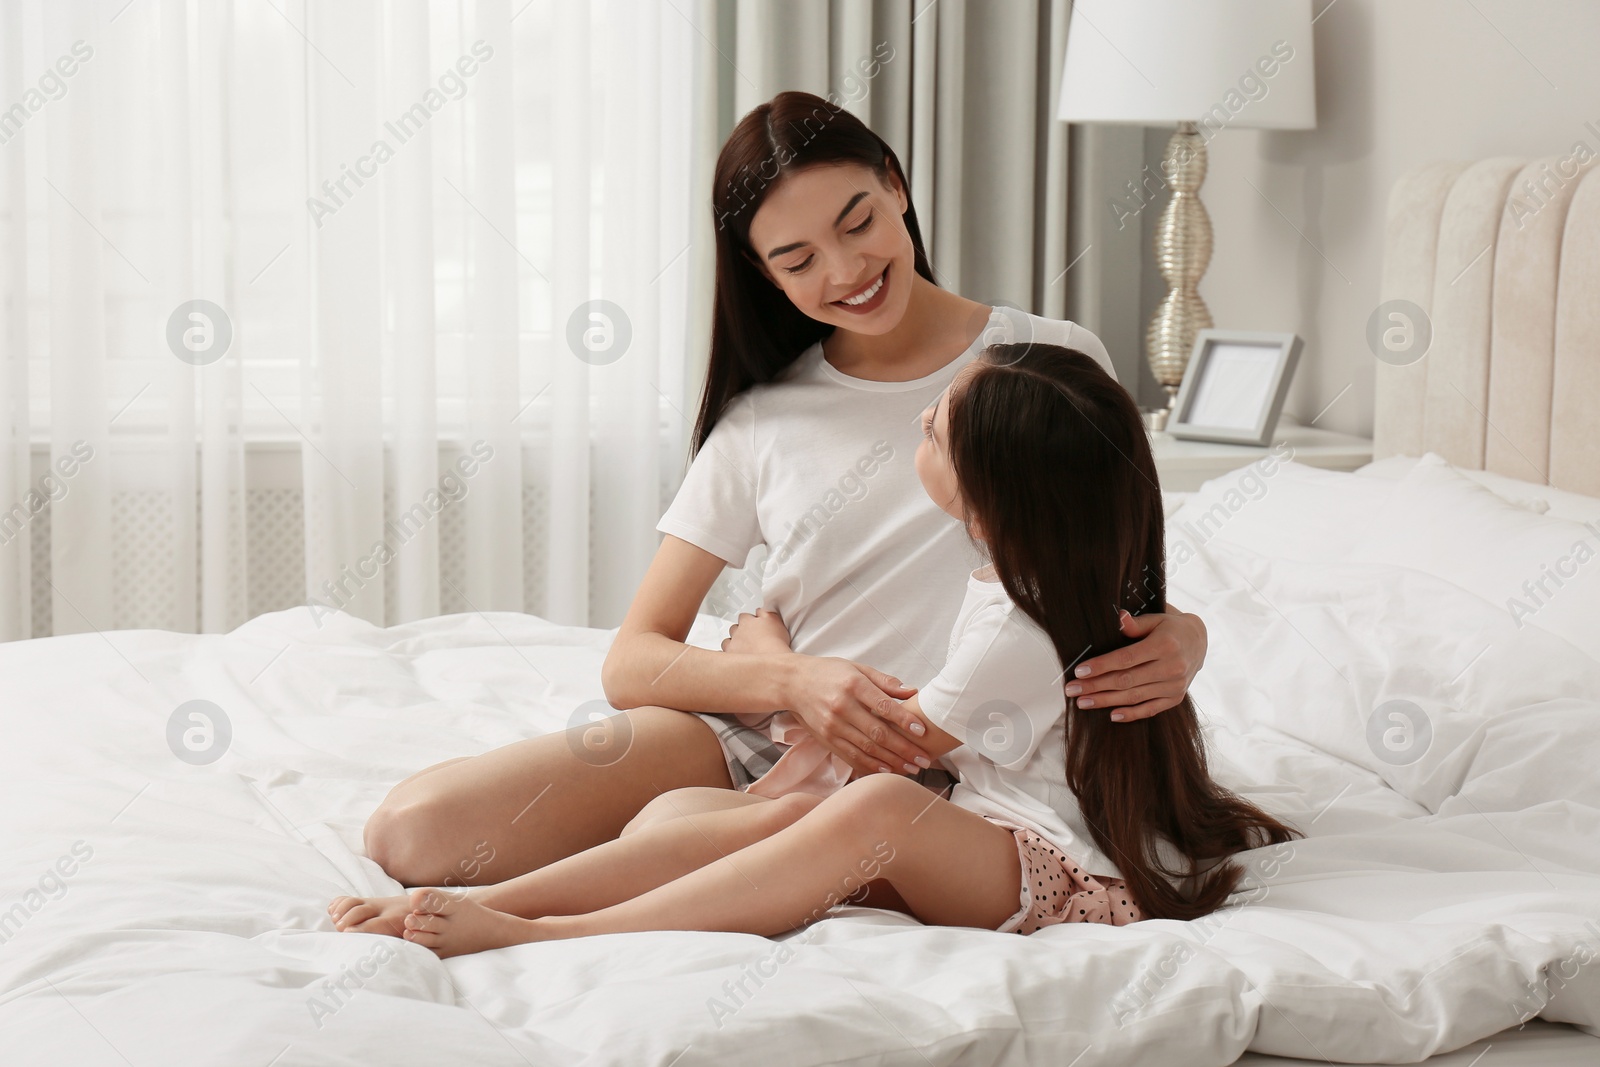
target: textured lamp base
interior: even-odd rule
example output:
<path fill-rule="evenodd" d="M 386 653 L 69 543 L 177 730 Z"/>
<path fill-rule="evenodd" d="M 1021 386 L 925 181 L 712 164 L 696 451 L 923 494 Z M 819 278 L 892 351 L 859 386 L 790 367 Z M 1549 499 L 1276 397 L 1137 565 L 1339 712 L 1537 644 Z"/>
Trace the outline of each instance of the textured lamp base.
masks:
<path fill-rule="evenodd" d="M 1147 356 L 1153 375 L 1167 393 L 1166 413 L 1171 411 L 1199 330 L 1213 326 L 1211 316 L 1197 288 L 1211 257 L 1213 242 L 1211 223 L 1198 194 L 1207 169 L 1206 147 L 1193 122 L 1180 122 L 1166 146 L 1161 167 L 1172 194 L 1158 221 L 1154 247 L 1160 272 L 1169 289 L 1149 323 L 1146 336 Z"/>

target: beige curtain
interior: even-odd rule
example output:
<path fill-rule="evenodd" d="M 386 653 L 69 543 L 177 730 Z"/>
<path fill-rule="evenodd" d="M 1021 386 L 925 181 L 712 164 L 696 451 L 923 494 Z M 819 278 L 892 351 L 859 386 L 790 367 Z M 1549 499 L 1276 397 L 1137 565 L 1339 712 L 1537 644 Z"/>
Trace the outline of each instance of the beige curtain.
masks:
<path fill-rule="evenodd" d="M 1057 317 L 1066 315 L 1067 269 L 1073 258 L 1067 223 L 1067 127 L 1053 118 L 1070 8 L 1069 0 L 714 0 L 717 21 L 719 126 L 724 136 L 747 110 L 783 90 L 804 90 L 836 100 L 865 121 L 892 146 L 906 168 L 933 269 L 941 285 L 972 298 Z"/>
<path fill-rule="evenodd" d="M 1143 405 L 1160 406 L 1166 400 L 1144 357 L 1144 328 L 1166 288 L 1150 250 L 1155 239 L 1159 210 L 1144 210 L 1132 221 L 1118 205 L 1128 202 L 1130 181 L 1158 168 L 1170 129 L 1095 124 L 1071 126 L 1068 211 L 1075 261 L 1066 278 L 1066 316 L 1095 332 L 1110 352 L 1120 380 Z"/>

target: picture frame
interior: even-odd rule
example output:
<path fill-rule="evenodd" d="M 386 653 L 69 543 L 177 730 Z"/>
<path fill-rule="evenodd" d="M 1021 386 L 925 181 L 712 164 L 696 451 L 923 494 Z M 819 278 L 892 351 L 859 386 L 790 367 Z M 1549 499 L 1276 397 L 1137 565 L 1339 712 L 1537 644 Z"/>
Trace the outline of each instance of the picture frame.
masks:
<path fill-rule="evenodd" d="M 1270 444 L 1304 342 L 1292 333 L 1207 329 L 1199 330 L 1165 430 L 1175 438 L 1260 446 Z"/>

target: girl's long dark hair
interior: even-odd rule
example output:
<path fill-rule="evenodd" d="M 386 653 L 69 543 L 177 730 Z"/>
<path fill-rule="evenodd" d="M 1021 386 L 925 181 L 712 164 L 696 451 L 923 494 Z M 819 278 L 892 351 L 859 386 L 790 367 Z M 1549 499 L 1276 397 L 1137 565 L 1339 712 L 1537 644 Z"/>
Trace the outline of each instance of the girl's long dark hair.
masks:
<path fill-rule="evenodd" d="M 933 282 L 905 175 L 893 150 L 856 116 L 822 98 L 804 92 L 783 92 L 743 116 L 718 154 L 712 199 L 716 254 L 716 273 L 710 358 L 691 449 L 697 454 L 730 401 L 751 385 L 776 379 L 808 347 L 828 335 L 833 328 L 806 315 L 760 271 L 748 238 L 752 217 L 775 184 L 788 174 L 818 164 L 856 164 L 872 169 L 887 185 L 891 174 L 907 192 L 907 209 L 901 216 L 915 248 L 915 272 Z"/>
<path fill-rule="evenodd" d="M 1006 344 L 987 347 L 966 380 L 949 398 L 949 450 L 970 527 L 975 519 L 998 577 L 1012 600 L 1047 633 L 1065 667 L 1129 643 L 1118 627 L 1118 608 L 1137 614 L 1165 609 L 1163 508 L 1154 461 L 1137 407 L 1129 395 L 1089 355 L 1049 344 Z M 1244 870 L 1226 858 L 1239 851 L 1287 841 L 1301 834 L 1211 780 L 1195 708 L 1187 694 L 1176 707 L 1142 720 L 1118 723 L 1065 697 L 1066 775 L 1095 843 L 1116 865 L 1148 917 L 1190 920 L 1215 911 L 1237 887 Z M 1166 838 L 1187 861 L 1189 870 L 1169 870 L 1155 855 L 1156 835 Z"/>

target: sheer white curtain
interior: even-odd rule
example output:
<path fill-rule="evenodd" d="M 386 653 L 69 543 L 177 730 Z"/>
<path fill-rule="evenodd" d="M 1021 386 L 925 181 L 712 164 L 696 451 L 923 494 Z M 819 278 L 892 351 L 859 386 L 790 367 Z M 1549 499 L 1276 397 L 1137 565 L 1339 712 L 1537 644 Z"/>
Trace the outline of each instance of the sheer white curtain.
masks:
<path fill-rule="evenodd" d="M 261 607 L 268 569 L 261 484 L 276 457 L 302 497 L 291 600 L 391 624 L 447 611 L 527 610 L 564 623 L 616 624 L 656 545 L 653 525 L 683 463 L 709 299 L 707 188 L 715 146 L 711 0 L 664 5 L 650 0 L 138 0 L 126 5 L 66 0 L 8 0 L 0 6 L 0 439 L 0 638 L 142 626 L 224 632 Z M 46 582 L 48 626 L 30 615 Z M 31 549 L 48 532 L 48 558 Z"/>

